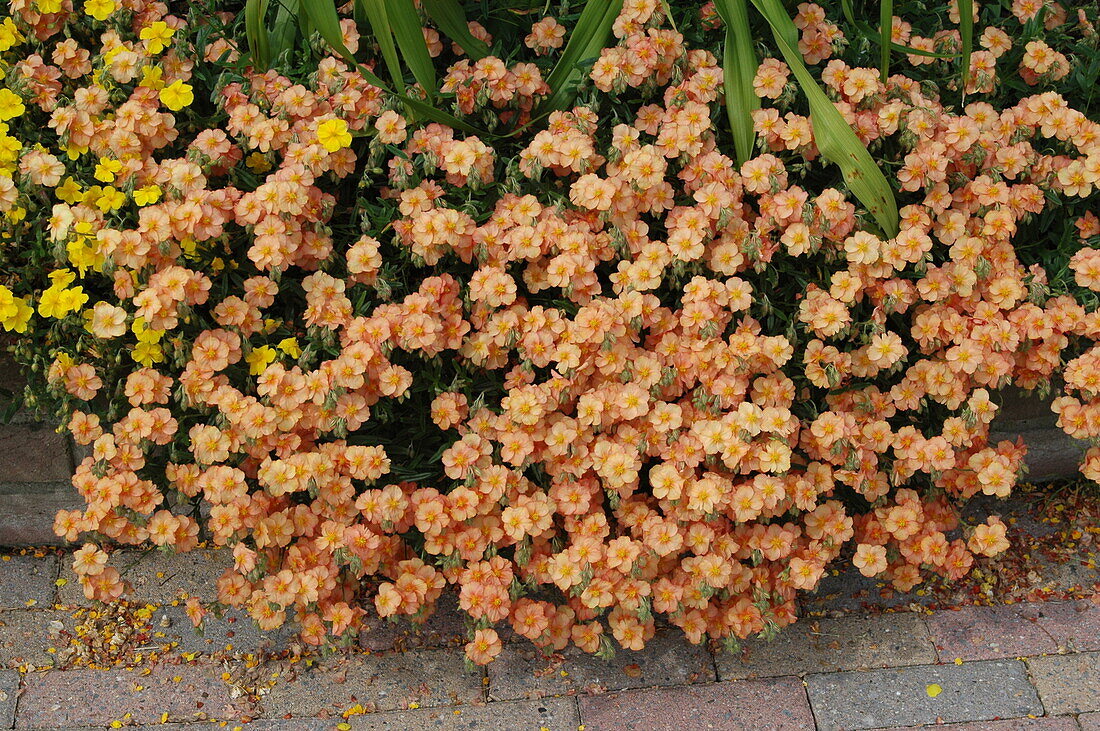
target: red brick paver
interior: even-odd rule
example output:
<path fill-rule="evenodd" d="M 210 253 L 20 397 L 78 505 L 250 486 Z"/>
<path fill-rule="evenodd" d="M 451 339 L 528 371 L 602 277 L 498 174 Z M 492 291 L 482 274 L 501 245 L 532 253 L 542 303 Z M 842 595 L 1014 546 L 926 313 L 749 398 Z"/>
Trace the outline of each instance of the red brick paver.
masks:
<path fill-rule="evenodd" d="M 627 691 L 580 698 L 581 719 L 587 731 L 630 729 L 641 731 L 685 731 L 689 729 L 713 729 L 721 731 L 733 731 L 765 729 L 779 731 L 813 729 L 813 719 L 802 683 L 798 678 L 781 678 L 738 681 L 642 691 Z"/>
<path fill-rule="evenodd" d="M 118 720 L 126 725 L 159 723 L 164 719 L 171 721 L 192 721 L 210 718 L 234 718 L 239 714 L 232 706 L 228 687 L 220 677 L 221 669 L 213 664 L 191 665 L 161 665 L 151 668 L 146 675 L 143 670 L 114 670 L 82 669 L 29 674 L 25 676 L 23 692 L 19 699 L 16 728 L 62 728 L 68 726 L 97 725 L 104 726 Z"/>
<path fill-rule="evenodd" d="M 950 662 L 958 658 L 966 661 L 985 660 L 1056 652 L 1058 647 L 1053 638 L 1035 621 L 1020 616 L 1017 608 L 1011 605 L 999 607 L 966 607 L 956 611 L 944 611 L 936 612 L 926 618 L 927 624 L 941 661 Z"/>

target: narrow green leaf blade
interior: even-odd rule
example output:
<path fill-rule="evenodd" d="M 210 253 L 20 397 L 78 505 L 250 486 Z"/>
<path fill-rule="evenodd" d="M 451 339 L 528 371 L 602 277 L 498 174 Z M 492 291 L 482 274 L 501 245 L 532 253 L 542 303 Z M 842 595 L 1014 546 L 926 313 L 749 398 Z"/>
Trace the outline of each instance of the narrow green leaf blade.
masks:
<path fill-rule="evenodd" d="M 810 105 L 812 126 L 817 147 L 826 159 L 838 165 L 848 186 L 856 197 L 866 206 L 885 233 L 891 237 L 898 233 L 899 215 L 892 188 L 857 135 L 819 85 L 807 68 L 797 47 L 797 30 L 784 8 L 780 0 L 752 0 L 753 4 L 767 20 L 782 54 L 797 80 Z"/>
<path fill-rule="evenodd" d="M 609 11 L 614 7 L 621 9 L 622 0 L 587 0 L 575 27 L 570 35 L 559 59 L 547 80 L 548 85 L 553 89 L 558 89 L 575 69 L 576 65 L 585 57 L 584 53 L 591 40 L 599 31 Z M 606 25 L 608 31 L 618 13 L 617 8 L 614 15 Z"/>
<path fill-rule="evenodd" d="M 957 0 L 960 20 L 961 49 L 962 81 L 963 86 L 962 94 L 965 98 L 965 90 L 970 74 L 970 64 L 973 42 L 974 24 L 973 17 L 974 9 L 973 0 Z"/>
<path fill-rule="evenodd" d="M 761 106 L 760 100 L 754 91 L 753 83 L 758 63 L 753 47 L 746 0 L 716 0 L 716 7 L 726 26 L 726 32 L 723 53 L 723 67 L 726 108 L 734 143 L 736 160 L 739 166 L 751 157 L 755 143 L 755 134 L 752 112 Z"/>
<path fill-rule="evenodd" d="M 298 24 L 297 17 L 300 13 L 298 0 L 281 0 L 276 14 L 276 18 L 271 30 L 270 52 L 272 59 L 276 59 L 284 52 L 293 47 L 298 30 Z"/>
<path fill-rule="evenodd" d="M 269 68 L 271 59 L 269 37 L 265 22 L 269 0 L 247 0 L 244 10 L 246 39 L 252 64 L 257 68 L 265 70 Z"/>
<path fill-rule="evenodd" d="M 611 29 L 622 8 L 623 0 L 588 0 L 577 24 L 570 36 L 563 53 L 547 81 L 552 93 L 539 106 L 540 115 L 569 108 L 576 96 L 582 77 L 592 66 L 586 60 L 595 60 L 605 46 L 611 33 Z M 604 12 L 597 18 L 595 12 L 589 13 L 594 8 Z"/>
<path fill-rule="evenodd" d="M 479 60 L 489 55 L 490 50 L 486 43 L 472 35 L 469 30 L 467 18 L 460 4 L 455 0 L 422 0 L 422 7 L 445 35 L 460 46 L 472 60 Z"/>
<path fill-rule="evenodd" d="M 394 85 L 401 94 L 405 92 L 403 71 L 394 38 L 385 0 L 355 0 L 361 6 L 370 26 Z M 311 3 L 315 0 L 305 0 Z M 335 17 L 335 7 L 332 13 Z"/>
<path fill-rule="evenodd" d="M 427 94 L 434 95 L 437 90 L 435 68 L 424 37 L 422 23 L 412 0 L 384 0 L 391 30 L 407 66 L 412 72 L 414 77 Z"/>
<path fill-rule="evenodd" d="M 890 57 L 892 38 L 893 8 L 893 0 L 880 0 L 880 79 L 884 84 L 889 76 Z"/>

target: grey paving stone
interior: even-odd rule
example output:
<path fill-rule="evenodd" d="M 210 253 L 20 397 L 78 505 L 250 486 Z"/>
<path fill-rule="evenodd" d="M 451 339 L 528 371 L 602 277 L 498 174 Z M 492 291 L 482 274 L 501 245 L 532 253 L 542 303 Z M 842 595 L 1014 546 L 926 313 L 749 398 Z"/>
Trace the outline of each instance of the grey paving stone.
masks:
<path fill-rule="evenodd" d="M 69 481 L 31 483 L 0 483 L 0 546 L 58 546 L 67 545 L 66 541 L 54 533 L 53 526 L 57 512 L 62 509 L 70 510 L 82 509 L 86 503 Z"/>
<path fill-rule="evenodd" d="M 1090 601 L 1070 601 L 1068 602 L 1047 602 L 1018 605 L 1018 613 L 1028 621 L 1033 621 L 1049 635 L 1056 645 L 1059 652 L 1080 652 L 1100 650 L 1100 607 Z"/>
<path fill-rule="evenodd" d="M 19 701 L 16 728 L 63 728 L 89 724 L 103 726 L 124 718 L 131 724 L 157 724 L 166 712 L 170 721 L 192 721 L 211 718 L 235 718 L 239 713 L 232 707 L 228 686 L 220 679 L 221 667 L 213 664 L 154 666 L 147 676 L 136 670 L 114 670 L 80 669 L 27 674 L 24 678 L 24 689 Z"/>
<path fill-rule="evenodd" d="M 254 719 L 248 722 L 229 722 L 224 725 L 220 722 L 172 723 L 134 726 L 128 725 L 121 727 L 127 731 L 231 731 L 239 727 L 244 731 L 333 731 L 337 722 L 330 719 Z M 81 726 L 60 728 L 54 727 L 32 729 L 28 731 L 107 731 L 110 726 Z"/>
<path fill-rule="evenodd" d="M 814 728 L 814 722 L 802 683 L 798 678 L 771 678 L 700 685 L 618 692 L 601 695 L 580 697 L 581 720 L 585 731 L 618 731 L 622 729 L 641 731 L 693 731 L 697 729 L 714 729 L 722 731 L 800 731 Z"/>
<path fill-rule="evenodd" d="M 859 729 L 1013 718 L 1043 714 L 1043 707 L 1035 690 L 1029 683 L 1024 663 L 1014 660 L 1003 660 L 879 670 L 807 675 L 809 698 L 819 729 Z M 941 688 L 934 698 L 928 691 L 934 684 Z"/>
<path fill-rule="evenodd" d="M 869 609 L 919 608 L 932 603 L 934 599 L 930 596 L 921 596 L 913 592 L 899 592 L 893 589 L 888 582 L 878 578 L 865 577 L 851 565 L 845 568 L 827 570 L 814 592 L 800 592 L 799 601 L 802 611 L 801 616 L 837 616 Z"/>
<path fill-rule="evenodd" d="M 296 634 L 292 625 L 288 623 L 273 631 L 267 632 L 260 630 L 253 619 L 245 612 L 229 608 L 221 618 L 207 615 L 201 634 L 186 616 L 185 608 L 181 605 L 160 607 L 153 615 L 153 641 L 158 644 L 175 643 L 174 650 L 178 652 L 197 652 L 213 655 L 233 655 L 243 653 L 278 652 L 288 649 Z"/>
<path fill-rule="evenodd" d="M 449 708 L 438 708 L 368 714 L 350 717 L 349 722 L 353 731 L 402 731 L 409 729 L 473 730 L 496 729 L 512 731 L 537 731 L 541 729 L 562 730 L 576 730 L 581 723 L 575 700 L 571 698 L 548 698 L 539 700 L 498 702 Z"/>
<path fill-rule="evenodd" d="M 365 707 L 384 711 L 404 709 L 414 703 L 422 707 L 434 707 L 473 703 L 484 700 L 483 673 L 466 670 L 463 652 L 447 650 L 425 650 L 385 655 L 359 655 L 307 669 L 300 663 L 284 672 L 263 700 L 264 715 L 272 717 L 295 716 L 315 716 L 319 713 L 337 714 L 359 703 Z"/>
<path fill-rule="evenodd" d="M 52 554 L 36 555 L 30 554 L 24 555 L 7 553 L 0 556 L 0 609 L 25 608 L 29 606 L 48 607 L 52 605 L 57 588 L 55 583 L 58 576 L 58 557 Z"/>
<path fill-rule="evenodd" d="M 59 651 L 68 646 L 75 620 L 66 612 L 55 610 L 9 610 L 0 612 L 0 667 L 28 667 L 41 668 L 53 666 L 57 653 L 48 652 L 51 647 Z"/>
<path fill-rule="evenodd" d="M 744 643 L 743 650 L 738 654 L 720 653 L 716 655 L 719 678 L 725 680 L 752 677 L 763 677 L 882 667 L 892 667 L 935 663 L 936 656 L 924 625 L 918 615 L 910 613 L 893 613 L 863 617 L 852 616 L 829 619 L 803 619 L 786 628 L 771 642 L 753 639 Z"/>
<path fill-rule="evenodd" d="M 537 698 L 568 693 L 589 692 L 708 682 L 716 680 L 712 657 L 703 646 L 690 645 L 679 632 L 659 632 L 648 642 L 643 650 L 635 652 L 619 649 L 609 662 L 571 647 L 563 653 L 546 657 L 526 641 L 511 643 L 505 646 L 500 656 L 488 666 L 489 678 L 489 695 L 491 700 L 507 700 L 521 698 Z"/>
<path fill-rule="evenodd" d="M 459 609 L 456 592 L 446 591 L 438 598 L 436 610 L 421 624 L 415 624 L 403 618 L 393 621 L 379 618 L 372 613 L 367 619 L 368 625 L 360 634 L 359 640 L 361 648 L 373 651 L 384 651 L 452 647 L 462 646 L 468 641 L 466 627 Z"/>
<path fill-rule="evenodd" d="M 14 725 L 20 677 L 16 671 L 0 670 L 0 728 L 10 728 Z"/>
<path fill-rule="evenodd" d="M 916 731 L 916 729 L 941 728 L 951 731 L 1078 731 L 1078 726 L 1072 716 L 1061 716 L 1057 717 L 1019 718 L 996 721 L 987 721 L 929 726 L 895 727 L 889 731 Z"/>
<path fill-rule="evenodd" d="M 25 483 L 66 481 L 73 476 L 67 438 L 48 425 L 40 424 L 0 424 L 0 483 Z"/>
<path fill-rule="evenodd" d="M 145 551 L 120 551 L 112 553 L 109 565 L 116 567 L 133 588 L 127 599 L 158 604 L 168 603 L 185 594 L 209 601 L 214 600 L 217 594 L 216 581 L 233 562 L 232 554 L 229 550 L 211 549 L 197 549 L 187 553 L 155 550 Z M 61 576 L 69 581 L 59 591 L 59 602 L 69 605 L 85 605 L 90 603 L 85 597 L 80 583 L 72 569 L 70 559 L 62 561 Z"/>
<path fill-rule="evenodd" d="M 986 660 L 1056 652 L 1058 647 L 1053 638 L 1036 621 L 1023 617 L 1015 605 L 991 607 L 965 607 L 955 611 L 938 611 L 924 617 L 942 662 L 950 662 L 958 658 L 965 660 Z"/>
<path fill-rule="evenodd" d="M 1032 677 L 1047 712 L 1052 715 L 1093 712 L 1100 711 L 1100 653 L 1082 653 L 1069 655 L 1057 655 L 1029 658 L 1027 662 Z"/>

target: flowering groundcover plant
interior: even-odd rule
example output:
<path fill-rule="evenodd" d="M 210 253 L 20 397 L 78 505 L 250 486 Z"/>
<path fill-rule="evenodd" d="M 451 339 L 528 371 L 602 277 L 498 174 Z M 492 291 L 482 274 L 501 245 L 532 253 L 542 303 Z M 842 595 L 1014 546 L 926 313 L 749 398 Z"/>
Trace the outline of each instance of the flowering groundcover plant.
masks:
<path fill-rule="evenodd" d="M 12 0 L 0 27 L 0 227 L 3 237 L 0 319 L 31 379 L 27 402 L 52 412 L 88 451 L 73 480 L 88 506 L 57 515 L 57 534 L 82 543 L 74 564 L 89 599 L 115 601 L 126 588 L 105 547 L 143 543 L 186 552 L 204 541 L 232 549 L 236 565 L 218 581 L 218 607 L 188 601 L 193 621 L 222 606 L 242 607 L 266 630 L 294 620 L 307 644 L 348 642 L 369 616 L 424 618 L 450 585 L 470 623 L 469 660 L 486 664 L 500 651 L 503 626 L 545 648 L 640 649 L 662 621 L 680 627 L 691 642 L 769 635 L 795 619 L 796 592 L 815 589 L 828 563 L 840 558 L 907 591 L 933 572 L 956 579 L 1008 546 L 1002 520 L 963 525 L 956 509 L 974 494 L 1007 496 L 1023 470 L 1023 444 L 987 441 L 999 387 L 1058 388 L 1059 425 L 1079 439 L 1100 434 L 1099 219 L 1091 212 L 1100 175 L 1100 126 L 1089 114 L 1098 56 L 1095 12 L 1034 0 L 976 8 L 978 49 L 962 82 L 957 7 L 945 5 L 893 17 L 894 74 L 881 78 L 877 49 L 832 6 L 798 5 L 798 52 L 883 171 L 900 203 L 897 231 L 883 230 L 816 148 L 814 123 L 780 53 L 763 59 L 753 74 L 755 150 L 739 165 L 726 123 L 721 21 L 716 7 L 627 0 L 572 106 L 545 114 L 551 68 L 577 15 L 499 10 L 468 27 L 493 52 L 475 60 L 426 23 L 424 40 L 441 73 L 439 89 L 425 89 L 457 124 L 445 125 L 382 85 L 369 69 L 379 56 L 351 18 L 340 20 L 341 41 L 366 67 L 310 37 L 266 71 L 249 62 L 232 8 L 125 0 Z M 1100 477 L 1100 450 L 1089 450 L 1083 473 Z"/>

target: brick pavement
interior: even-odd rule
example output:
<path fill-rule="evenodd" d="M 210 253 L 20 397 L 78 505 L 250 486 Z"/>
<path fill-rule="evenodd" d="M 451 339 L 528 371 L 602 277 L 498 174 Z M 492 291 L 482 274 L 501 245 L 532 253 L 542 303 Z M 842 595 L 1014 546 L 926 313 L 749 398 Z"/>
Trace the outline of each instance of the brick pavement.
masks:
<path fill-rule="evenodd" d="M 572 652 L 544 657 L 524 641 L 509 645 L 486 670 L 464 667 L 461 630 L 450 608 L 419 632 L 404 625 L 368 627 L 357 650 L 326 658 L 298 655 L 290 633 L 262 634 L 245 617 L 229 614 L 196 635 L 185 620 L 177 597 L 206 592 L 209 571 L 182 571 L 178 556 L 135 552 L 121 559 L 135 588 L 135 608 L 144 608 L 149 634 L 121 665 L 107 668 L 65 667 L 67 647 L 77 625 L 93 610 L 65 582 L 65 557 L 52 550 L 22 551 L 6 549 L 0 564 L 0 676 L 0 729 L 86 730 L 119 726 L 187 730 L 204 728 L 283 729 L 621 729 L 871 729 L 946 724 L 953 729 L 1100 730 L 1100 607 L 1088 601 L 1029 603 L 999 607 L 804 618 L 770 643 L 750 639 L 736 655 L 689 644 L 676 633 L 659 633 L 641 653 L 620 651 L 610 662 Z M 224 552 L 202 554 L 211 566 L 221 564 Z"/>
<path fill-rule="evenodd" d="M 659 633 L 642 653 L 620 651 L 610 662 L 572 652 L 546 657 L 524 642 L 509 645 L 488 669 L 469 670 L 463 662 L 464 629 L 450 602 L 421 629 L 384 624 L 367 627 L 356 650 L 326 658 L 302 655 L 289 632 L 260 633 L 246 617 L 230 612 L 196 635 L 184 616 L 180 600 L 187 594 L 209 599 L 214 580 L 230 557 L 223 551 L 199 551 L 185 556 L 137 550 L 113 559 L 136 589 L 122 622 L 137 627 L 103 668 L 75 662 L 72 639 L 104 613 L 88 605 L 71 574 L 64 548 L 12 548 L 58 542 L 49 528 L 55 508 L 80 504 L 66 479 L 71 470 L 71 447 L 52 431 L 21 417 L 16 424 L 0 426 L 0 547 L 0 592 L 0 729 L 83 731 L 118 727 L 186 731 L 215 728 L 267 731 L 338 729 L 675 729 L 898 729 L 942 724 L 957 731 L 1100 731 L 1100 607 L 1086 601 L 1029 603 L 931 612 L 905 594 L 879 602 L 874 585 L 850 575 L 830 576 L 823 591 L 803 602 L 810 615 L 769 643 L 750 639 L 736 656 L 689 644 L 677 633 Z M 872 614 L 862 610 L 867 602 L 917 610 Z"/>

